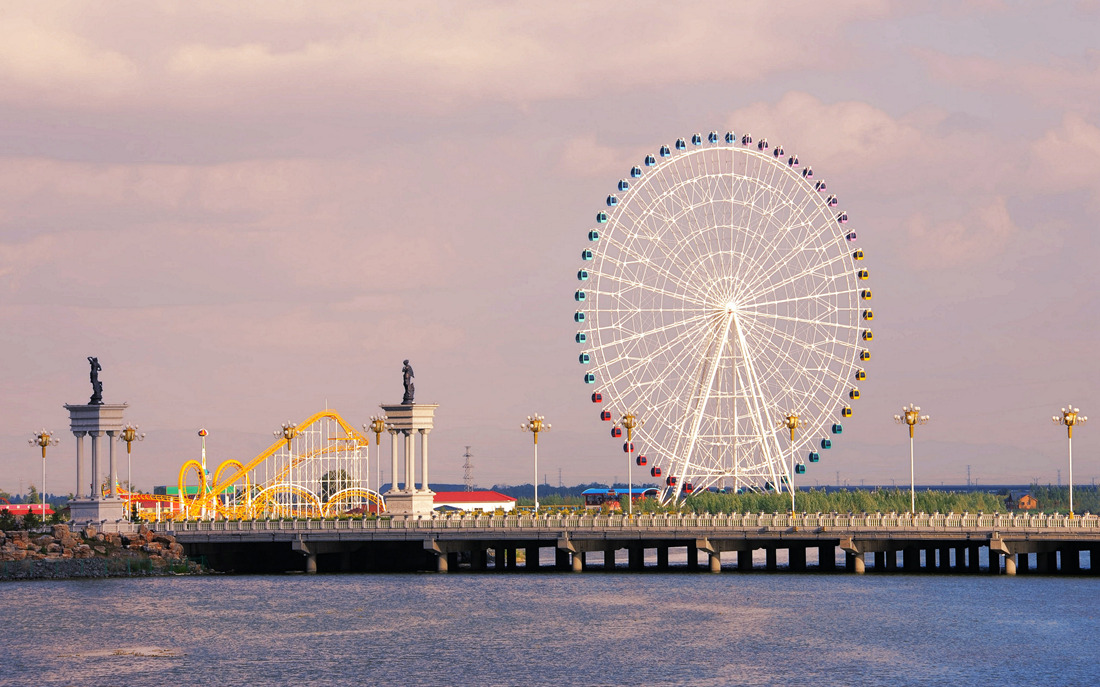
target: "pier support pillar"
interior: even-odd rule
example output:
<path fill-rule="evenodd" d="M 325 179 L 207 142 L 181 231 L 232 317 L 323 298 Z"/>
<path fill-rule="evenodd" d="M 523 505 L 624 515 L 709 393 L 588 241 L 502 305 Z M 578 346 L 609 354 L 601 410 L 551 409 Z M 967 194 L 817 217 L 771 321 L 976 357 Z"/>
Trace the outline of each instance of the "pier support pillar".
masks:
<path fill-rule="evenodd" d="M 858 575 L 863 575 L 866 571 L 865 553 L 857 553 L 855 554 L 849 554 L 852 561 L 852 572 Z"/>
<path fill-rule="evenodd" d="M 581 572 L 583 569 L 583 562 L 584 554 L 581 552 L 574 552 L 571 557 L 571 572 Z"/>
<path fill-rule="evenodd" d="M 903 561 L 904 571 L 908 573 L 917 572 L 919 571 L 919 549 L 913 548 L 905 548 L 903 551 Z"/>
<path fill-rule="evenodd" d="M 836 548 L 832 545 L 823 545 L 818 548 L 818 566 L 821 571 L 834 571 L 836 567 Z"/>
<path fill-rule="evenodd" d="M 570 552 L 562 549 L 555 549 L 555 570 L 563 571 L 571 569 Z"/>
<path fill-rule="evenodd" d="M 806 547 L 801 545 L 791 545 L 788 550 L 789 569 L 793 572 L 804 572 L 806 569 Z"/>
<path fill-rule="evenodd" d="M 1037 562 L 1037 571 L 1042 574 L 1048 574 L 1052 573 L 1054 553 L 1049 551 L 1041 551 L 1036 554 Z"/>
<path fill-rule="evenodd" d="M 885 570 L 886 566 L 886 552 L 882 551 L 878 551 L 873 553 L 873 564 L 875 572 L 881 572 Z"/>
<path fill-rule="evenodd" d="M 988 570 L 989 574 L 993 575 L 997 575 L 1001 574 L 1001 553 L 990 549 L 989 553 Z"/>
<path fill-rule="evenodd" d="M 767 571 L 774 572 L 777 568 L 777 558 L 776 549 L 772 547 L 765 548 L 766 559 L 766 563 L 765 567 Z"/>
<path fill-rule="evenodd" d="M 305 572 L 308 574 L 317 574 L 317 557 L 315 553 L 308 553 L 305 558 L 306 558 Z"/>
<path fill-rule="evenodd" d="M 657 546 L 657 566 L 658 570 L 667 570 L 669 566 L 669 550 L 667 546 Z"/>
<path fill-rule="evenodd" d="M 1092 546 L 1089 550 L 1089 573 L 1093 575 L 1100 575 L 1100 564 L 1098 564 L 1098 557 L 1100 557 L 1100 547 Z"/>
<path fill-rule="evenodd" d="M 633 571 L 640 571 L 644 569 L 644 549 L 640 546 L 632 546 L 628 548 L 628 568 Z"/>
<path fill-rule="evenodd" d="M 449 559 L 448 554 L 444 553 L 436 554 L 436 571 L 439 573 L 447 573 L 449 569 Z"/>
<path fill-rule="evenodd" d="M 540 550 L 538 546 L 528 546 L 526 549 L 526 553 L 525 570 L 531 572 L 538 572 L 540 565 Z"/>
<path fill-rule="evenodd" d="M 980 572 L 980 564 L 979 557 L 980 547 L 977 545 L 969 545 L 967 551 L 967 567 L 969 572 L 974 573 Z"/>
<path fill-rule="evenodd" d="M 1016 555 L 1014 554 L 1007 554 L 1005 557 L 1005 574 L 1011 576 L 1015 576 L 1017 572 Z"/>
<path fill-rule="evenodd" d="M 687 547 L 687 566 L 690 571 L 697 571 L 698 567 L 698 549 L 692 544 Z"/>
<path fill-rule="evenodd" d="M 747 549 L 737 551 L 737 566 L 739 571 L 749 571 L 753 568 L 752 556 L 753 554 L 752 550 Z"/>
<path fill-rule="evenodd" d="M 1080 572 L 1080 551 L 1073 545 L 1067 545 L 1061 549 L 1060 555 L 1061 561 L 1060 572 L 1064 573 L 1075 574 Z"/>
<path fill-rule="evenodd" d="M 721 551 L 714 551 L 709 553 L 709 570 L 713 573 L 717 573 L 721 571 Z"/>
<path fill-rule="evenodd" d="M 939 572 L 949 572 L 951 568 L 951 551 L 949 546 L 943 546 L 939 548 L 938 565 Z"/>
<path fill-rule="evenodd" d="M 518 568 L 517 552 L 517 548 L 513 547 L 505 547 L 506 567 L 509 570 L 514 570 Z"/>
<path fill-rule="evenodd" d="M 897 567 L 897 551 L 892 549 L 885 551 L 885 570 L 890 571 L 896 571 Z"/>
<path fill-rule="evenodd" d="M 604 552 L 604 569 L 609 572 L 615 568 L 616 554 L 615 549 L 606 549 Z"/>
<path fill-rule="evenodd" d="M 1018 553 L 1016 566 L 1017 574 L 1025 574 L 1029 572 L 1030 568 L 1030 553 L 1024 552 L 1019 554 Z"/>

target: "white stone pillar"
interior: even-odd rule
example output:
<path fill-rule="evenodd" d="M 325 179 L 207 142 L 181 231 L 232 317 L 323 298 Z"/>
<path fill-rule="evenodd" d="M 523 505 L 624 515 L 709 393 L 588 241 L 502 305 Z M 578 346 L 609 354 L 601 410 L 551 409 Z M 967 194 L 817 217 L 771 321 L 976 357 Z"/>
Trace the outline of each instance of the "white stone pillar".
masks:
<path fill-rule="evenodd" d="M 83 439 L 88 432 L 78 431 L 73 433 L 76 439 L 76 485 L 75 498 L 79 499 L 82 498 L 83 470 L 82 471 L 83 449 Z"/>
<path fill-rule="evenodd" d="M 415 491 L 415 462 L 414 458 L 415 438 L 412 434 L 412 430 L 403 430 L 405 454 L 405 470 L 406 474 L 404 486 L 404 491 L 411 493 Z"/>
<path fill-rule="evenodd" d="M 115 436 L 117 432 L 109 430 L 106 433 L 108 437 L 109 469 L 109 475 L 108 498 L 113 499 L 117 498 L 117 486 L 115 460 Z"/>
<path fill-rule="evenodd" d="M 429 429 L 420 429 L 422 439 L 421 454 L 421 465 L 422 491 L 426 492 L 430 491 L 428 476 L 428 436 L 431 430 Z"/>
<path fill-rule="evenodd" d="M 398 483 L 398 451 L 396 435 L 399 433 L 395 430 L 389 430 L 391 437 L 391 452 L 392 456 L 391 477 L 391 488 L 388 492 L 396 492 Z"/>
<path fill-rule="evenodd" d="M 98 486 L 98 478 L 99 474 L 98 465 L 98 443 L 101 432 L 97 431 L 89 432 L 91 439 L 91 484 L 89 497 L 96 501 L 101 498 Z"/>

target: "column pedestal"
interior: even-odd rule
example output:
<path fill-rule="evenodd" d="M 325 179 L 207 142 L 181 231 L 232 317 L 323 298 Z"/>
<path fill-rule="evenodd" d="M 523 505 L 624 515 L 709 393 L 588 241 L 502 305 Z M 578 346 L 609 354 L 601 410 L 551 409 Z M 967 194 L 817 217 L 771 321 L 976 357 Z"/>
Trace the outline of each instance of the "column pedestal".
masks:
<path fill-rule="evenodd" d="M 386 512 L 396 515 L 430 515 L 434 509 L 434 492 L 430 489 L 428 481 L 428 435 L 434 426 L 434 413 L 439 404 L 405 404 L 390 405 L 384 404 L 380 406 L 385 413 L 387 421 L 391 425 L 393 478 L 391 488 L 384 496 Z M 418 434 L 421 438 L 420 462 L 421 466 L 421 487 L 416 486 L 416 465 L 417 461 L 416 440 Z M 402 437 L 403 451 L 399 452 L 397 447 L 398 435 Z M 404 482 L 399 489 L 397 475 L 404 475 Z M 403 471 L 398 464 L 399 455 L 404 461 Z"/>
<path fill-rule="evenodd" d="M 129 404 L 116 404 L 82 405 L 65 404 L 70 416 L 70 428 L 77 440 L 77 498 L 69 502 L 70 516 L 73 522 L 80 524 L 92 522 L 114 522 L 126 519 L 128 515 L 125 502 L 115 496 L 114 452 L 113 439 L 122 430 L 124 412 Z M 99 451 L 99 438 L 107 435 L 109 463 L 108 494 L 105 498 L 100 490 Z M 91 460 L 90 491 L 87 498 L 79 498 L 83 493 L 83 438 L 86 434 L 91 436 Z"/>

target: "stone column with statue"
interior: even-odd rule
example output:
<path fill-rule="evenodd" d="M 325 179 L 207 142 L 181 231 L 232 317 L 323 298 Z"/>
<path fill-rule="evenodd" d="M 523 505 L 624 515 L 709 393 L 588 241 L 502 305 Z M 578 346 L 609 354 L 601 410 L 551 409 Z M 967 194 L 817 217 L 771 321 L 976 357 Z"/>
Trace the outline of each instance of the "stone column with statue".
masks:
<path fill-rule="evenodd" d="M 404 359 L 402 371 L 404 394 L 401 404 L 381 404 L 388 422 L 392 424 L 391 439 L 394 443 L 392 452 L 395 459 L 399 456 L 404 460 L 403 469 L 399 469 L 395 461 L 391 489 L 385 496 L 387 512 L 398 515 L 429 514 L 434 510 L 434 493 L 430 488 L 427 480 L 428 470 L 428 449 L 427 434 L 434 428 L 434 413 L 439 404 L 420 404 L 414 401 L 415 388 L 413 383 L 414 373 L 409 361 Z M 417 487 L 415 476 L 417 457 L 417 434 L 421 437 L 420 445 L 421 487 Z M 398 475 L 405 475 L 405 483 L 398 489 Z M 399 437 L 403 443 L 399 452 L 396 443 Z"/>
<path fill-rule="evenodd" d="M 122 429 L 124 412 L 128 404 L 109 404 L 103 402 L 103 386 L 98 375 L 103 369 L 96 357 L 88 357 L 92 394 L 87 404 L 68 404 L 64 406 L 69 412 L 71 430 L 76 438 L 77 482 L 76 498 L 69 502 L 71 517 L 74 522 L 81 524 L 91 522 L 121 522 L 126 520 L 127 513 L 124 501 L 118 498 L 114 483 L 115 478 L 113 445 L 108 447 L 109 463 L 106 496 L 101 487 L 101 480 L 98 445 L 100 437 L 107 435 L 109 441 Z M 91 435 L 91 469 L 88 498 L 83 498 L 83 437 Z"/>

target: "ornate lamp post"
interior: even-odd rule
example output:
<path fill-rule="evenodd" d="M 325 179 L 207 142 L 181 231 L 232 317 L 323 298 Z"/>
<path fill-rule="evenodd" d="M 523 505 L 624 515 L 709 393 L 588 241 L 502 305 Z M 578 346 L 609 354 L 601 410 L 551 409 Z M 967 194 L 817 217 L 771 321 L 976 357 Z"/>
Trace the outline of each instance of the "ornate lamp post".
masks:
<path fill-rule="evenodd" d="M 633 457 L 632 431 L 643 424 L 642 420 L 636 415 L 629 411 L 623 415 L 617 424 L 627 430 L 627 441 L 624 448 L 628 458 L 627 477 L 628 475 L 628 514 L 632 516 L 632 505 L 633 503 L 631 462 Z"/>
<path fill-rule="evenodd" d="M 143 441 L 145 437 L 145 433 L 138 433 L 138 428 L 136 425 L 128 424 L 124 426 L 119 435 L 119 441 L 126 441 L 128 468 L 128 502 L 127 507 L 130 511 L 133 508 L 132 499 L 133 486 L 132 481 L 132 464 L 131 457 L 132 443 L 135 441 Z"/>
<path fill-rule="evenodd" d="M 1074 510 L 1073 501 L 1073 481 L 1072 458 L 1072 439 L 1074 426 L 1083 424 L 1087 421 L 1087 417 L 1080 415 L 1080 409 L 1071 405 L 1061 409 L 1061 415 L 1056 415 L 1052 417 L 1052 422 L 1057 425 L 1065 426 L 1067 430 L 1068 444 L 1069 472 L 1069 504 L 1070 516 L 1072 519 Z"/>
<path fill-rule="evenodd" d="M 796 430 L 800 427 L 800 417 L 792 412 L 787 415 L 784 419 L 782 425 L 789 430 L 791 442 L 791 465 L 789 477 L 790 481 L 789 485 L 791 497 L 791 511 L 793 516 L 795 510 L 795 487 L 794 478 L 796 469 L 795 464 L 796 460 L 794 439 Z"/>
<path fill-rule="evenodd" d="M 381 434 L 389 429 L 390 425 L 386 421 L 385 416 L 371 416 L 370 423 L 363 426 L 365 430 L 375 433 L 376 437 L 377 489 L 378 493 L 380 493 L 382 482 L 382 471 L 380 455 L 381 438 Z"/>
<path fill-rule="evenodd" d="M 526 422 L 521 424 L 521 430 L 527 432 L 531 432 L 534 439 L 534 478 L 533 482 L 534 490 L 534 507 L 537 515 L 539 505 L 537 491 L 538 478 L 537 461 L 537 454 L 538 436 L 541 431 L 549 431 L 551 427 L 550 423 L 545 422 L 545 418 L 537 414 L 527 416 Z"/>
<path fill-rule="evenodd" d="M 46 516 L 46 450 L 48 446 L 58 446 L 59 440 L 53 437 L 51 432 L 43 428 L 34 434 L 34 439 L 29 440 L 29 444 L 41 447 L 42 463 L 42 487 L 40 495 L 42 504 L 42 514 L 43 522 L 45 522 Z"/>
<path fill-rule="evenodd" d="M 915 426 L 919 424 L 924 425 L 930 420 L 930 416 L 926 415 L 920 415 L 921 408 L 910 403 L 908 407 L 903 406 L 903 410 L 902 414 L 894 416 L 895 423 L 908 425 L 910 440 L 911 493 L 911 513 L 915 513 L 915 488 L 914 465 L 914 446 Z"/>
<path fill-rule="evenodd" d="M 296 428 L 296 424 L 290 421 L 288 421 L 283 423 L 280 430 L 274 430 L 273 435 L 277 437 L 281 435 L 286 440 L 288 452 L 290 449 L 292 440 L 298 435 L 298 431 Z"/>

